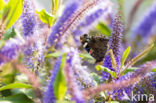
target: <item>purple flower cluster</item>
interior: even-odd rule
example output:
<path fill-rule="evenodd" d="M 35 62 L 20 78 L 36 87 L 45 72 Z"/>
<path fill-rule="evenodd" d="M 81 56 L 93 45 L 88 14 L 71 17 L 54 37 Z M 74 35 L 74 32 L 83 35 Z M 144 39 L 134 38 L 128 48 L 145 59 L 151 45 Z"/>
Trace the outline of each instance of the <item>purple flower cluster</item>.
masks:
<path fill-rule="evenodd" d="M 95 82 L 88 72 L 86 67 L 82 65 L 81 60 L 79 56 L 79 53 L 77 49 L 71 48 L 70 50 L 70 54 L 72 54 L 72 62 L 71 60 L 74 74 L 75 79 L 76 77 L 77 82 L 79 85 L 81 89 L 86 89 L 84 88 L 92 87 L 96 86 Z"/>
<path fill-rule="evenodd" d="M 73 52 L 69 53 L 68 52 L 67 59 L 68 57 L 67 61 L 67 65 L 68 65 L 66 69 L 66 76 L 67 74 L 66 78 L 67 76 L 68 86 L 70 93 L 73 97 L 72 99 L 77 103 L 85 103 L 85 101 L 84 101 L 82 93 L 79 88 L 76 82 L 76 78 L 75 80 L 74 76 L 73 67 L 74 69 L 72 62 L 73 64 L 72 60 L 73 62 L 73 57 L 74 53 Z"/>
<path fill-rule="evenodd" d="M 148 62 L 144 65 L 140 67 L 142 69 L 137 69 L 133 72 L 135 73 L 128 73 L 118 78 L 120 79 L 116 80 L 117 81 L 121 81 L 125 80 L 139 76 L 142 77 L 139 79 L 144 79 L 147 75 L 148 77 L 148 73 L 152 71 L 150 70 L 154 69 L 152 68 L 156 66 L 156 61 L 151 61 L 153 62 Z M 112 95 L 113 99 L 115 97 L 119 99 L 120 100 L 121 100 L 128 99 L 123 97 L 128 96 L 130 97 L 131 95 L 131 93 L 133 89 L 136 85 L 137 83 L 132 84 L 134 85 L 124 88 L 113 91 Z M 155 76 L 151 75 L 152 79 L 151 77 L 151 83 L 149 84 L 153 85 L 154 84 L 153 79 L 153 77 Z M 144 91 L 144 87 L 143 87 L 139 89 L 139 93 L 141 91 Z"/>
<path fill-rule="evenodd" d="M 94 22 L 104 13 L 103 9 L 99 9 L 97 10 L 93 13 L 88 16 L 86 16 L 85 20 L 80 23 L 77 27 L 75 31 L 74 32 L 73 31 L 74 35 L 78 35 L 82 34 L 82 31 L 79 29 L 84 28 L 88 26 L 89 26 Z"/>
<path fill-rule="evenodd" d="M 23 8 L 23 12 L 21 17 L 23 29 L 23 35 L 26 36 L 30 36 L 34 34 L 34 30 L 35 28 L 36 22 L 34 14 L 33 6 L 32 5 L 32 1 L 30 0 L 24 0 L 23 5 L 24 5 Z"/>
<path fill-rule="evenodd" d="M 4 46 L 0 49 L 0 64 L 4 63 L 5 62 L 10 61 L 10 60 L 15 58 L 17 56 L 18 52 L 20 49 L 20 42 L 22 41 L 16 40 L 10 40 L 6 42 Z"/>
<path fill-rule="evenodd" d="M 121 52 L 120 54 L 121 50 L 120 51 L 121 47 L 121 39 L 123 30 L 123 26 L 121 20 L 120 14 L 118 15 L 117 15 L 113 23 L 113 29 L 112 36 L 110 40 L 111 41 L 110 48 L 111 49 L 113 50 L 113 53 L 116 60 L 117 64 L 118 67 L 117 68 L 120 66 L 120 61 L 121 57 L 120 59 Z"/>
<path fill-rule="evenodd" d="M 26 65 L 30 68 L 34 68 L 33 59 L 33 57 L 32 56 L 34 51 L 33 51 L 32 47 L 30 47 L 24 51 L 24 54 L 25 56 L 23 61 L 25 65 Z"/>
<path fill-rule="evenodd" d="M 55 41 L 57 41 L 61 35 L 61 30 L 62 32 L 63 27 L 65 24 L 64 23 L 71 17 L 73 13 L 77 10 L 81 3 L 81 0 L 80 1 L 76 0 L 74 1 L 68 5 L 66 7 L 62 14 L 61 18 L 60 16 L 59 18 L 55 24 L 51 29 L 51 33 L 48 39 L 48 42 L 49 46 L 48 44 L 49 47 L 53 45 Z"/>
<path fill-rule="evenodd" d="M 39 28 L 39 24 L 36 20 L 34 7 L 33 2 L 34 1 L 28 0 L 24 0 L 23 3 L 23 12 L 21 16 L 21 19 L 23 28 L 23 32 L 24 40 L 26 37 L 26 41 L 27 39 L 33 37 L 31 38 L 39 39 L 36 42 L 27 49 L 25 49 L 24 54 L 25 55 L 24 60 L 24 64 L 29 68 L 36 68 L 38 65 L 37 64 L 39 62 L 43 60 L 44 57 L 42 56 L 44 48 L 43 45 L 43 38 L 40 38 L 42 37 L 38 35 L 42 35 L 43 30 L 42 29 L 44 28 L 40 28 L 40 29 L 37 28 Z M 36 28 L 40 32 L 40 33 L 36 32 Z M 35 52 L 37 56 L 36 58 L 35 56 Z M 34 63 L 34 61 L 37 62 L 36 61 L 38 62 Z"/>
<path fill-rule="evenodd" d="M 120 55 L 121 55 L 120 52 L 121 52 L 120 50 L 121 46 L 120 48 L 121 44 L 121 40 L 123 29 L 122 22 L 121 24 L 121 19 L 119 15 L 117 15 L 113 22 L 113 30 L 112 35 L 110 39 L 110 48 L 108 48 L 113 50 L 113 52 L 117 65 L 117 70 L 119 70 L 120 66 L 120 58 L 121 60 Z M 113 69 L 112 66 L 110 54 L 108 55 L 106 55 L 105 58 L 104 62 L 104 66 L 114 71 L 114 67 Z M 103 73 L 103 79 L 106 80 L 107 80 L 110 75 L 108 73 L 104 72 Z"/>
<path fill-rule="evenodd" d="M 49 82 L 47 86 L 47 90 L 45 91 L 43 99 L 44 103 L 55 103 L 56 99 L 54 93 L 54 83 L 58 72 L 61 64 L 61 61 L 62 57 L 59 57 L 57 60 L 57 61 L 51 73 L 50 81 Z"/>
<path fill-rule="evenodd" d="M 104 18 L 106 18 L 108 14 L 109 14 L 111 10 L 110 6 L 108 6 L 110 2 L 106 0 L 102 2 L 106 3 L 104 4 L 106 5 L 99 5 L 98 9 L 91 13 L 86 16 L 83 21 L 80 22 L 80 23 L 73 32 L 75 40 L 77 43 L 79 40 L 79 36 L 89 31 L 90 29 L 88 28 L 92 27 L 92 25 L 98 22 L 98 20 L 104 16 Z"/>
<path fill-rule="evenodd" d="M 151 74 L 150 78 L 151 80 L 151 84 L 154 90 L 156 91 L 156 73 L 152 73 L 154 74 Z"/>
<path fill-rule="evenodd" d="M 87 27 L 88 27 L 96 21 L 98 20 L 98 17 L 99 19 L 102 15 L 107 9 L 106 10 L 100 9 L 98 9 L 98 10 L 86 17 L 84 21 L 82 22 L 77 26 L 76 31 L 75 29 L 73 33 L 76 41 L 77 43 L 79 40 L 79 36 L 85 33 L 84 32 L 83 30 Z"/>
<path fill-rule="evenodd" d="M 74 48 L 70 48 L 65 46 L 64 48 L 63 46 L 63 52 L 67 53 L 67 58 L 65 70 L 66 76 L 68 87 L 68 89 L 71 96 L 72 94 L 72 100 L 73 100 L 77 103 L 85 103 L 82 92 L 82 90 L 89 87 L 93 87 L 95 86 L 95 82 L 86 70 L 86 68 L 85 67 L 81 65 L 81 61 L 79 55 L 78 50 Z"/>
<path fill-rule="evenodd" d="M 141 21 L 138 25 L 138 26 L 134 28 L 134 33 L 132 34 L 132 38 L 134 38 L 139 35 L 145 39 L 149 37 L 152 33 L 152 30 L 156 29 L 156 1 L 145 16 L 144 15 Z"/>
<path fill-rule="evenodd" d="M 146 92 L 146 94 L 155 94 L 156 92 L 156 73 L 149 73 L 148 76 L 149 77 L 147 77 L 142 81 L 135 86 L 134 91 L 134 92 L 138 93 L 143 94 Z"/>
<path fill-rule="evenodd" d="M 130 86 L 125 88 L 119 89 L 112 91 L 112 95 L 111 93 L 113 99 L 114 98 L 115 99 L 116 98 L 120 100 L 124 100 L 128 98 L 125 97 L 130 96 L 131 96 L 131 92 L 133 89 L 135 85 Z M 125 75 L 120 77 L 117 81 L 116 79 L 116 82 L 126 80 L 133 77 L 132 74 L 133 73 L 129 73 Z"/>

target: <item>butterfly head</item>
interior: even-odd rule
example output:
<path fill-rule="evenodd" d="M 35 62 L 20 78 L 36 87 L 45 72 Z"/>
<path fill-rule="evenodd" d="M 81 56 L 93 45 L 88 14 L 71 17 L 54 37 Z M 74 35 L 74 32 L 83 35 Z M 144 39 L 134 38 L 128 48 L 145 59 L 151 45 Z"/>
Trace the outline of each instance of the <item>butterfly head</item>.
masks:
<path fill-rule="evenodd" d="M 87 34 L 83 34 L 85 35 L 80 36 L 80 40 L 82 44 L 87 43 L 85 42 L 89 42 L 89 36 Z"/>
<path fill-rule="evenodd" d="M 80 36 L 80 40 L 84 48 L 86 48 L 88 44 L 89 40 L 90 42 L 90 38 L 87 34 L 83 34 L 85 35 Z"/>

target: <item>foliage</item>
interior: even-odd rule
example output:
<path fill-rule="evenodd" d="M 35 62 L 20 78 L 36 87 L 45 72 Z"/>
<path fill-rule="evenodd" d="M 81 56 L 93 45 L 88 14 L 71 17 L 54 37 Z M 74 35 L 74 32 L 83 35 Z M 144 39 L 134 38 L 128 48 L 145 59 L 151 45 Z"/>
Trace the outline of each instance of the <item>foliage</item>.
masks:
<path fill-rule="evenodd" d="M 51 0 L 51 12 L 49 13 L 45 8 L 40 11 L 37 11 L 36 4 L 33 0 L 10 0 L 7 2 L 3 0 L 0 0 L 0 103 L 54 103 L 52 102 L 61 103 L 94 103 L 98 102 L 115 103 L 143 102 L 147 102 L 139 98 L 135 101 L 132 100 L 132 93 L 141 94 L 145 93 L 148 95 L 152 94 L 151 96 L 156 93 L 156 86 L 155 82 L 156 78 L 156 58 L 155 54 L 156 48 L 155 44 L 156 36 L 156 4 L 152 1 L 147 1 L 150 5 L 146 14 L 147 15 L 142 14 L 138 16 L 137 8 L 144 9 L 142 4 L 143 0 L 138 0 L 127 12 L 126 4 L 133 1 L 117 0 L 116 3 L 110 0 L 70 0 L 66 1 L 58 0 Z M 95 56 L 101 56 L 102 54 L 100 44 L 105 42 L 106 38 L 109 40 L 108 44 L 105 44 L 106 54 L 101 62 L 95 62 L 96 60 Z M 90 38 L 79 38 L 85 34 L 90 35 Z M 135 18 L 142 18 L 141 20 L 135 21 Z M 103 38 L 98 35 L 104 35 L 107 37 Z M 138 24 L 135 27 L 135 22 Z"/>
<path fill-rule="evenodd" d="M 15 23 L 22 13 L 23 4 L 23 0 L 19 0 L 13 1 L 15 0 L 9 0 L 9 3 L 3 6 L 2 5 L 1 11 L 2 13 L 0 15 L 0 20 L 1 18 L 4 24 L 5 22 L 6 28 L 5 26 L 6 31 L 8 29 Z M 0 1 L 3 2 L 2 0 Z"/>
<path fill-rule="evenodd" d="M 54 17 L 50 15 L 44 10 L 44 9 L 38 12 L 37 10 L 37 13 L 39 16 L 42 22 L 46 24 L 50 27 L 53 25 L 55 17 L 54 19 Z"/>

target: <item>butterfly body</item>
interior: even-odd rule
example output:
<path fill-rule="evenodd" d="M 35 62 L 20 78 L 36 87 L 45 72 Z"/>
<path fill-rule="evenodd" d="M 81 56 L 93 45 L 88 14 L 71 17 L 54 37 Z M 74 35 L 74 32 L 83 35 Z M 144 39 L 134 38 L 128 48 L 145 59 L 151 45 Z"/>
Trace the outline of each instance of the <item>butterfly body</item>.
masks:
<path fill-rule="evenodd" d="M 105 56 L 106 52 L 108 47 L 107 46 L 109 39 L 108 40 L 105 36 L 101 35 L 95 36 L 90 36 L 86 34 L 85 34 L 81 36 L 80 39 L 83 46 L 89 54 L 95 58 L 96 59 L 96 63 L 99 62 L 101 62 Z"/>

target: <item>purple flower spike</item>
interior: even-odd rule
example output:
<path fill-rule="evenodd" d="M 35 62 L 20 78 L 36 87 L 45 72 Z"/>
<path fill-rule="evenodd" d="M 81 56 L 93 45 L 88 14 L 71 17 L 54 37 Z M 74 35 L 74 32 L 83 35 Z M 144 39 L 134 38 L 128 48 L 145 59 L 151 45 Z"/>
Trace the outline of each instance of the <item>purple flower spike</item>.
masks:
<path fill-rule="evenodd" d="M 85 103 L 85 100 L 84 100 L 82 92 L 81 92 L 79 87 L 76 82 L 76 78 L 75 80 L 74 75 L 73 67 L 74 69 L 73 62 L 74 57 L 73 59 L 74 54 L 75 53 L 72 52 L 68 53 L 67 59 L 68 57 L 67 61 L 67 65 L 65 69 L 67 81 L 68 83 L 68 87 L 69 91 L 73 98 L 72 99 L 77 103 Z"/>
<path fill-rule="evenodd" d="M 33 63 L 33 59 L 35 58 L 32 57 L 33 53 L 34 52 L 32 47 L 30 47 L 24 51 L 24 55 L 25 55 L 23 63 L 29 68 L 35 68 L 35 65 Z"/>
<path fill-rule="evenodd" d="M 79 53 L 77 49 L 72 48 L 69 50 L 67 51 L 70 51 L 70 55 L 72 55 L 72 62 L 71 60 L 72 64 L 74 73 L 74 76 L 79 84 L 81 85 L 79 85 L 83 90 L 85 88 L 92 87 L 96 86 L 95 82 L 91 76 L 90 75 L 87 69 L 87 67 L 82 65 L 80 55 L 79 57 Z"/>
<path fill-rule="evenodd" d="M 112 67 L 112 65 L 110 55 L 106 55 L 105 58 L 104 62 L 104 66 L 112 70 L 114 70 Z"/>
<path fill-rule="evenodd" d="M 59 70 L 60 64 L 61 66 L 61 61 L 62 57 L 59 57 L 57 60 L 57 61 L 53 70 L 51 73 L 51 75 L 49 83 L 48 82 L 46 93 L 45 91 L 43 99 L 44 103 L 55 103 L 56 99 L 54 93 L 54 85 L 53 85 L 56 78 L 57 74 Z"/>
<path fill-rule="evenodd" d="M 114 56 L 116 60 L 117 65 L 117 69 L 119 69 L 120 63 L 120 58 L 121 60 L 120 56 L 121 40 L 123 29 L 122 22 L 121 24 L 121 19 L 119 18 L 122 18 L 118 15 L 117 15 L 113 23 L 113 27 L 112 38 L 110 40 L 110 49 L 114 50 L 113 51 Z M 112 65 L 110 55 L 108 55 L 105 57 L 104 66 L 112 70 L 114 70 L 112 67 Z"/>
<path fill-rule="evenodd" d="M 26 36 L 30 36 L 34 34 L 34 31 L 36 22 L 34 14 L 34 10 L 33 9 L 31 0 L 24 0 L 23 4 L 24 2 L 23 6 L 24 4 L 22 16 L 21 17 L 23 29 L 23 35 Z"/>
<path fill-rule="evenodd" d="M 114 98 L 118 98 L 118 100 L 123 100 L 128 99 L 127 96 L 130 96 L 133 89 L 135 85 L 134 83 L 134 85 L 124 88 L 115 90 L 113 91 L 112 96 Z M 119 82 L 125 80 L 126 80 L 133 77 L 132 74 L 133 73 L 129 73 L 121 77 L 117 80 L 116 79 L 116 83 L 118 80 Z"/>
<path fill-rule="evenodd" d="M 148 82 L 150 82 L 150 84 L 154 91 L 156 92 L 156 73 L 154 72 L 155 73 L 151 73 L 151 76 L 150 74 Z"/>
<path fill-rule="evenodd" d="M 77 43 L 79 40 L 79 36 L 89 31 L 93 24 L 94 26 L 94 24 L 99 22 L 97 21 L 102 18 L 104 16 L 105 19 L 108 15 L 109 13 L 110 15 L 111 10 L 111 6 L 109 1 L 105 0 L 102 2 L 101 3 L 105 2 L 104 3 L 104 4 L 99 5 L 98 3 L 97 7 L 98 5 L 98 9 L 93 12 L 92 13 L 87 15 L 84 19 L 84 20 L 80 22 L 80 23 L 77 27 L 73 32 L 75 40 Z"/>
<path fill-rule="evenodd" d="M 110 49 L 114 50 L 113 51 L 114 56 L 117 58 L 119 55 L 120 57 L 120 52 L 121 40 L 123 29 L 123 25 L 122 24 L 120 15 L 117 15 L 113 23 L 113 29 L 111 41 Z"/>
<path fill-rule="evenodd" d="M 81 0 L 78 2 L 78 0 L 74 0 L 73 2 L 68 5 L 67 6 L 64 11 L 62 15 L 58 20 L 55 25 L 51 28 L 51 32 L 52 31 L 48 39 L 48 43 L 50 47 L 51 46 L 53 45 L 56 40 L 57 42 L 57 39 L 61 36 L 61 32 L 65 24 L 64 24 L 72 15 L 77 9 L 79 7 L 80 3 Z"/>
<path fill-rule="evenodd" d="M 119 82 L 125 80 L 127 80 L 134 77 L 138 76 L 142 77 L 140 78 L 143 79 L 148 76 L 148 73 L 152 71 L 151 70 L 156 66 L 156 61 L 150 61 L 152 62 L 148 62 L 141 67 L 141 69 L 137 69 L 133 72 L 135 73 L 128 73 L 123 76 L 121 76 L 117 81 L 116 79 L 116 83 L 118 80 Z M 125 96 L 131 96 L 131 93 L 133 89 L 136 85 L 138 83 L 134 83 L 134 84 L 128 87 L 120 89 L 113 91 L 113 97 L 117 97 L 119 100 L 123 100 L 126 99 Z M 154 83 L 150 77 L 151 81 L 149 80 L 151 83 L 150 85 L 152 86 L 153 83 L 154 85 Z M 142 89 L 143 92 L 143 88 L 138 87 L 140 88 L 140 93 Z M 151 75 L 154 80 L 153 76 L 154 78 L 154 76 Z M 146 85 L 149 83 L 144 84 Z M 149 86 L 148 87 L 149 89 Z"/>
<path fill-rule="evenodd" d="M 20 49 L 20 42 L 22 41 L 16 40 L 11 40 L 7 42 L 6 41 L 4 48 L 3 46 L 0 50 L 0 64 L 4 63 L 11 60 L 12 59 L 13 59 L 17 56 L 18 52 Z"/>
<path fill-rule="evenodd" d="M 113 50 L 113 52 L 117 65 L 116 69 L 119 70 L 120 66 L 120 58 L 121 60 L 120 55 L 121 50 L 120 52 L 121 38 L 123 30 L 123 27 L 121 22 L 121 18 L 118 14 L 113 22 L 112 26 L 113 26 L 112 38 L 110 40 L 110 48 L 108 48 Z M 109 68 L 109 69 L 114 71 L 114 67 L 113 69 L 112 66 L 110 54 L 105 56 L 104 65 L 105 67 Z M 109 73 L 105 72 L 102 73 L 103 80 L 108 80 L 110 75 Z"/>
<path fill-rule="evenodd" d="M 79 40 L 79 37 L 76 36 L 84 34 L 83 33 L 82 29 L 83 29 L 89 26 L 93 23 L 99 18 L 102 16 L 105 10 L 101 9 L 99 9 L 93 13 L 85 18 L 85 20 L 79 24 L 76 30 L 74 30 L 73 34 L 74 34 L 76 42 L 77 41 Z M 107 10 L 107 9 L 106 8 L 106 10 Z M 78 40 L 76 40 L 76 39 L 77 39 Z"/>
<path fill-rule="evenodd" d="M 137 37 L 135 36 L 139 35 L 144 38 L 145 38 L 149 37 L 152 33 L 152 30 L 156 29 L 156 2 L 155 2 L 149 11 L 145 16 L 142 17 L 144 17 L 141 21 L 135 29 L 134 27 L 134 33 L 132 34 L 132 38 Z"/>

